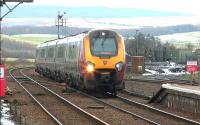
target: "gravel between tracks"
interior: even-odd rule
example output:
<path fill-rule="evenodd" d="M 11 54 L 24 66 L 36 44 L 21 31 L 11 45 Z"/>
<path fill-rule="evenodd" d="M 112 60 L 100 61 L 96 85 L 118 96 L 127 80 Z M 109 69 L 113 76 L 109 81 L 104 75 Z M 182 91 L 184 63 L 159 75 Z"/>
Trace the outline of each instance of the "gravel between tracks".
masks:
<path fill-rule="evenodd" d="M 51 85 L 47 87 L 49 88 L 56 92 L 77 105 L 92 114 L 112 125 L 149 125 L 149 123 L 134 117 L 127 114 L 111 108 L 107 106 L 101 104 L 87 97 L 85 97 L 77 93 L 71 92 L 67 93 L 63 93 L 64 89 L 65 89 L 64 86 L 55 86 Z M 23 109 L 23 113 L 27 120 L 26 123 L 28 125 L 36 124 L 38 125 L 42 125 L 46 124 L 51 125 L 55 123 L 40 109 L 36 103 L 32 101 L 29 97 L 13 80 L 9 80 L 7 85 L 11 90 L 14 94 L 11 96 L 7 96 L 10 103 L 14 101 L 12 100 L 16 100 L 20 103 L 26 102 L 26 105 L 29 105 L 29 107 L 24 107 Z M 29 76 L 40 81 L 46 81 L 46 80 L 50 82 L 56 83 L 56 82 L 40 76 L 32 70 L 28 70 L 30 71 L 23 71 Z M 41 95 L 37 97 L 43 99 L 45 103 L 46 102 L 51 99 L 49 98 L 45 98 L 46 94 L 45 94 L 41 92 L 37 92 L 38 90 L 35 91 L 34 87 L 30 87 L 36 92 L 35 95 Z M 70 117 L 71 113 L 70 113 L 66 115 L 65 114 L 65 118 L 71 120 L 77 121 L 77 119 L 72 116 Z M 80 124 L 84 125 L 88 125 L 87 122 L 80 122 Z M 48 105 L 52 105 L 56 102 L 53 101 L 48 103 Z M 19 105 L 18 111 L 22 112 L 21 109 L 22 109 L 21 105 Z M 20 91 L 20 95 L 16 92 L 13 91 Z M 74 123 L 73 122 L 69 124 L 76 124 Z M 59 110 L 62 107 L 58 107 Z M 102 108 L 97 108 L 99 107 L 104 107 Z M 26 85 L 29 86 L 31 85 Z M 94 108 L 89 108 L 92 107 Z M 65 123 L 68 124 L 70 123 Z"/>
<path fill-rule="evenodd" d="M 90 113 L 91 113 L 99 118 L 112 125 L 127 125 L 129 124 L 134 125 L 138 125 L 149 124 L 137 118 L 136 118 L 126 114 L 110 108 L 107 106 L 101 104 L 81 95 L 73 92 L 63 93 L 64 89 L 65 91 L 64 82 L 59 85 L 64 85 L 62 86 L 53 85 L 47 86 L 47 87 L 58 93 L 71 101 Z M 12 91 L 13 92 L 12 96 L 7 95 L 6 97 L 12 104 L 16 103 L 17 107 L 18 117 L 19 115 L 19 111 L 21 115 L 22 114 L 23 119 L 25 119 L 27 124 L 31 124 L 41 125 L 46 124 L 50 125 L 55 123 L 41 110 L 43 109 L 38 108 L 38 105 L 30 99 L 28 95 L 12 80 L 9 78 L 7 78 L 7 84 Z M 150 96 L 154 95 L 160 88 L 162 84 L 154 83 L 146 83 L 130 81 L 126 81 L 126 89 L 130 91 L 137 92 Z M 166 111 L 190 118 L 192 117 L 195 120 L 200 121 L 199 117 L 198 116 L 194 116 L 191 114 L 176 111 L 167 109 L 161 105 L 153 104 L 149 104 L 157 108 L 163 109 Z M 47 78 L 41 76 L 34 72 L 34 70 L 26 70 L 28 71 L 24 71 L 27 75 L 31 77 L 37 81 L 47 81 L 51 83 L 60 84 Z M 131 99 L 138 101 L 142 103 L 146 103 L 146 100 L 143 100 L 137 97 L 131 97 Z M 48 104 L 51 105 L 52 103 Z M 89 108 L 92 107 L 94 108 Z"/>
<path fill-rule="evenodd" d="M 36 125 L 46 125 L 44 124 L 48 123 L 48 125 L 55 125 L 52 119 L 40 108 L 38 108 L 38 106 L 28 95 L 11 77 L 7 77 L 7 81 L 6 83 L 7 87 L 11 90 L 12 94 L 7 94 L 5 98 L 5 99 L 9 100 L 8 101 L 11 105 L 11 110 L 14 116 L 14 120 L 16 123 L 17 124 Z M 19 75 L 19 73 L 15 73 L 15 75 Z"/>
<path fill-rule="evenodd" d="M 64 89 L 64 87 L 62 86 L 56 86 L 47 85 L 47 87 L 59 94 L 63 96 L 65 98 L 69 100 L 73 103 L 77 105 L 83 109 L 94 115 L 108 123 L 112 125 L 149 125 L 149 123 L 145 122 L 144 121 L 129 115 L 125 113 L 123 113 L 108 106 L 106 106 L 95 101 L 94 100 L 84 96 L 78 93 L 74 92 L 63 93 Z M 39 80 L 40 78 L 41 80 L 43 79 L 39 76 L 35 75 L 31 76 L 31 77 Z M 94 108 L 89 108 L 92 107 Z"/>
<path fill-rule="evenodd" d="M 38 99 L 41 104 L 45 106 L 54 116 L 59 119 L 59 121 L 65 125 L 89 125 L 96 124 L 84 117 L 79 114 L 76 111 L 72 110 L 70 106 L 65 104 L 58 99 L 58 98 L 51 94 L 50 94 L 40 87 L 33 84 L 28 83 L 30 84 L 23 83 L 26 88 Z"/>
<path fill-rule="evenodd" d="M 141 94 L 148 95 L 146 96 L 151 96 L 155 95 L 158 90 L 160 89 L 162 84 L 156 83 L 139 82 L 137 82 L 139 81 L 125 81 L 125 89 L 129 91 L 134 92 Z"/>

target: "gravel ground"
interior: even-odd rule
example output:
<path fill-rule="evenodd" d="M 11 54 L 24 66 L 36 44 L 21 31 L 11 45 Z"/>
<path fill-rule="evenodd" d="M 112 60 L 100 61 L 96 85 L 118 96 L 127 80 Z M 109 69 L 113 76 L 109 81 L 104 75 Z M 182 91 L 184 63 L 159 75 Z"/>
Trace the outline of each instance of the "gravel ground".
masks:
<path fill-rule="evenodd" d="M 84 96 L 78 93 L 74 92 L 68 92 L 70 91 L 63 93 L 63 92 L 65 88 L 62 86 L 57 86 L 47 85 L 47 87 L 59 94 L 63 96 L 65 98 L 69 100 L 73 103 L 77 105 L 83 109 L 94 115 L 108 123 L 112 125 L 149 125 L 149 123 L 145 122 L 144 121 L 129 115 L 125 113 L 119 111 L 108 106 L 101 104 L 98 102 L 94 101 L 94 100 Z M 40 76 L 36 75 L 32 75 L 31 77 L 39 80 L 39 79 L 43 80 L 42 79 Z"/>
<path fill-rule="evenodd" d="M 150 111 L 140 107 L 133 105 L 132 105 L 125 103 L 118 99 L 101 99 L 109 103 L 110 104 L 112 104 L 124 109 L 125 109 L 136 114 L 144 117 L 151 120 L 156 122 L 162 125 L 186 125 L 186 123 L 180 121 L 176 121 L 172 119 L 165 116 L 163 116 L 154 112 Z"/>
<path fill-rule="evenodd" d="M 64 83 L 59 84 L 54 81 L 48 79 L 41 76 L 34 72 L 34 70 L 26 70 L 28 71 L 23 71 L 29 76 L 38 81 L 47 81 L 49 82 L 47 86 L 49 88 L 53 90 L 68 99 L 72 102 L 94 115 L 108 123 L 112 125 L 129 125 L 127 124 L 136 125 L 145 125 L 149 123 L 147 123 L 139 119 L 121 112 L 99 103 L 98 103 L 91 99 L 74 92 L 69 91 L 64 93 L 63 93 L 65 90 Z M 12 93 L 12 95 L 7 95 L 6 97 L 12 105 L 16 106 L 17 117 L 15 118 L 19 120 L 19 114 L 22 114 L 20 119 L 25 119 L 25 122 L 28 124 L 40 125 L 47 124 L 49 125 L 54 124 L 47 114 L 43 112 L 41 108 L 38 108 L 38 105 L 34 102 L 29 97 L 14 81 L 9 78 L 7 80 L 7 86 L 11 89 Z M 125 81 L 126 85 L 126 89 L 129 91 L 140 93 L 148 96 L 152 96 L 160 89 L 161 85 L 162 84 L 154 83 L 149 83 L 129 81 Z M 191 114 L 176 111 L 168 109 L 167 109 L 161 105 L 155 104 L 150 104 L 150 105 L 163 110 L 183 116 L 190 118 L 192 117 L 195 120 L 200 121 L 199 116 L 195 116 Z M 128 106 L 125 106 L 121 103 L 116 102 L 109 98 L 104 100 L 111 100 L 110 104 L 111 103 L 116 103 L 120 106 L 127 108 L 131 111 L 137 112 L 140 113 L 139 109 Z M 138 97 L 124 95 L 124 97 L 143 103 L 145 103 L 148 101 Z M 71 117 L 68 113 L 65 118 L 69 118 L 72 121 L 69 123 L 75 124 L 75 122 L 72 122 L 73 120 L 76 121 L 78 117 L 76 115 Z M 39 94 L 38 98 L 41 98 L 45 103 L 46 101 L 46 97 L 44 101 L 44 97 L 47 95 L 45 94 L 40 92 L 35 94 Z M 175 124 L 166 119 L 165 120 L 161 120 L 161 123 L 168 125 L 169 124 Z M 56 102 L 51 100 L 50 96 L 47 99 L 52 102 L 47 104 L 50 106 Z M 61 107 L 57 107 L 58 111 L 64 108 L 64 106 L 59 106 Z M 146 114 L 146 118 L 154 116 L 150 114 Z M 88 123 L 83 120 L 82 124 L 85 124 Z M 176 125 L 182 124 L 177 122 Z M 154 118 L 159 120 L 159 116 L 158 118 Z M 60 86 L 57 85 L 62 85 Z"/>
<path fill-rule="evenodd" d="M 162 84 L 156 83 L 139 82 L 137 82 L 139 81 L 125 81 L 125 89 L 129 91 L 134 92 L 141 94 L 148 95 L 146 96 L 151 96 L 155 95 L 158 90 L 160 89 Z"/>
<path fill-rule="evenodd" d="M 148 124 L 143 121 L 139 119 L 129 115 L 121 112 L 110 107 L 99 103 L 87 97 L 85 97 L 77 93 L 72 94 L 63 96 L 79 106 L 80 107 L 89 112 L 93 114 L 103 120 L 110 124 L 115 125 L 128 125 L 132 124 L 136 125 L 140 124 L 141 125 Z M 104 107 L 100 109 L 91 108 L 88 107 Z"/>
<path fill-rule="evenodd" d="M 121 112 L 99 103 L 89 98 L 73 92 L 63 93 L 64 89 L 65 90 L 64 86 L 56 86 L 52 84 L 53 85 L 47 86 L 66 98 L 80 107 L 112 125 L 149 125 L 149 123 L 145 122 L 144 121 L 129 115 Z M 21 112 L 24 116 L 26 120 L 26 124 L 37 125 L 42 125 L 46 124 L 51 125 L 55 123 L 38 107 L 38 106 L 34 101 L 30 99 L 28 95 L 12 80 L 11 81 L 8 77 L 8 82 L 7 86 L 9 87 L 12 92 L 12 95 L 7 96 L 8 100 L 12 103 L 17 101 L 18 105 L 17 106 L 17 112 Z M 63 106 L 61 105 L 58 107 L 50 110 L 58 110 L 54 112 L 56 113 L 60 113 L 62 109 L 63 116 L 64 116 L 61 121 L 64 121 L 64 118 L 69 122 L 65 122 L 65 124 L 77 124 L 87 125 L 91 123 L 85 121 L 88 119 L 82 121 L 76 115 L 72 115 L 71 111 L 67 111 L 67 109 Z M 31 88 L 32 92 L 44 103 L 46 103 L 45 106 L 51 107 L 51 106 L 55 107 L 54 104 L 59 102 L 58 101 L 52 100 L 52 98 L 45 93 L 40 91 L 36 88 L 30 84 L 26 84 L 26 88 L 27 87 Z M 35 79 L 35 78 L 40 81 L 44 81 L 48 80 L 50 82 L 56 83 L 55 82 L 42 77 L 37 74 L 32 70 L 25 72 L 28 74 Z M 77 123 L 77 119 L 79 119 L 79 122 Z M 59 84 L 62 85 L 64 84 Z"/>
<path fill-rule="evenodd" d="M 145 104 L 148 103 L 149 100 L 145 99 L 142 97 L 135 96 L 123 93 L 119 92 L 118 91 L 118 96 L 120 96 L 126 98 L 130 100 L 133 100 L 137 102 Z"/>
<path fill-rule="evenodd" d="M 140 87 L 143 91 L 144 92 L 149 94 L 150 96 L 152 93 L 156 93 L 157 90 L 158 92 L 159 88 L 160 90 L 161 84 L 155 83 L 147 83 L 149 84 L 145 83 L 147 84 L 143 83 L 141 83 L 135 84 L 130 82 L 132 81 L 128 81 L 130 85 L 137 90 L 137 88 L 140 89 Z M 190 114 L 176 111 L 172 110 L 174 111 L 167 109 L 165 109 L 167 108 L 160 105 L 154 104 L 148 104 L 151 106 L 155 106 L 153 107 L 158 108 L 169 112 L 174 113 L 176 114 L 185 117 L 183 116 L 188 116 L 188 118 L 190 118 L 194 120 L 197 120 L 198 122 L 198 117 L 195 116 Z M 122 96 L 138 102 L 146 104 L 149 101 L 147 100 L 146 100 L 143 98 L 135 96 L 131 96 L 126 94 L 123 94 L 119 92 L 119 95 L 123 95 Z M 36 76 L 32 75 L 37 78 L 38 76 L 39 75 L 34 75 Z M 98 104 L 97 107 L 99 106 Z M 52 88 L 54 88 L 53 86 Z M 70 94 L 69 92 L 68 94 Z M 178 122 L 177 124 L 179 124 Z M 152 89 L 149 89 L 150 88 Z"/>
<path fill-rule="evenodd" d="M 66 125 L 82 125 L 82 124 L 86 125 L 90 125 L 94 124 L 89 120 L 73 110 L 72 110 L 70 106 L 65 104 L 62 102 L 56 97 L 51 94 L 50 94 L 43 89 L 39 87 L 34 84 L 26 84 L 25 82 L 24 86 L 38 99 L 41 104 L 45 106 L 45 108 L 49 111 L 62 123 Z"/>
<path fill-rule="evenodd" d="M 11 110 L 14 115 L 14 121 L 16 121 L 16 124 L 36 125 L 43 125 L 47 123 L 49 124 L 47 125 L 54 125 L 54 123 L 48 115 L 40 108 L 38 108 L 38 106 L 28 95 L 16 82 L 14 82 L 12 78 L 8 77 L 7 77 L 6 81 L 7 80 L 6 84 L 9 88 L 12 93 L 6 95 L 5 100 L 6 98 L 11 105 Z M 19 73 L 15 73 L 16 75 Z"/>

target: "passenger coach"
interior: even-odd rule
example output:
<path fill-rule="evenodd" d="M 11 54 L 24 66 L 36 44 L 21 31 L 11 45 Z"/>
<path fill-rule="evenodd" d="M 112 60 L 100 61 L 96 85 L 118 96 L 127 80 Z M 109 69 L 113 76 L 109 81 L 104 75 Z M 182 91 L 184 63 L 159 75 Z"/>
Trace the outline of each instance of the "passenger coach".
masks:
<path fill-rule="evenodd" d="M 123 89 L 124 85 L 123 80 L 126 65 L 125 60 L 125 55 L 124 42 L 122 36 L 114 31 L 105 29 L 106 30 L 93 30 L 89 32 L 77 35 L 45 42 L 37 46 L 36 55 L 36 72 L 45 76 L 56 80 L 60 82 L 66 82 L 69 86 L 73 87 L 77 87 L 82 90 L 82 89 L 95 90 L 106 91 L 111 92 L 116 95 L 116 89 Z"/>

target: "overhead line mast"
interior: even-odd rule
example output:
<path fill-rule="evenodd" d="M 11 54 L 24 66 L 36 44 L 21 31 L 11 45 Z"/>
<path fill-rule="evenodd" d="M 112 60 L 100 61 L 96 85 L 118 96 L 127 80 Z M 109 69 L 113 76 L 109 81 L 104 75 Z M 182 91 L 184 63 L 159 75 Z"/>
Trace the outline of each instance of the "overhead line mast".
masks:
<path fill-rule="evenodd" d="M 12 11 L 20 5 L 20 4 L 25 3 L 30 3 L 34 1 L 32 0 L 0 0 L 0 64 L 3 64 L 2 59 L 2 28 L 1 30 L 2 26 L 2 21 L 9 13 L 14 12 Z M 2 7 L 5 5 L 8 10 L 6 13 L 2 14 Z M 14 2 L 17 4 L 15 5 L 12 7 L 11 7 L 6 3 L 9 2 Z"/>
<path fill-rule="evenodd" d="M 24 3 L 29 3 L 34 1 L 32 0 L 0 0 L 0 71 L 1 69 L 0 74 L 1 74 L 0 76 L 2 76 L 2 72 L 6 71 L 5 70 L 5 65 L 3 64 L 2 57 L 2 28 L 1 30 L 2 26 L 2 22 L 3 18 L 4 18 L 16 8 L 21 4 Z M 5 77 L 4 79 L 0 78 L 0 93 L 3 92 L 4 94 L 5 90 Z M 9 7 L 7 3 L 8 2 L 17 2 L 17 4 L 12 7 Z M 2 14 L 2 7 L 5 5 L 8 10 L 6 13 Z M 2 103 L 1 102 L 2 96 L 0 96 L 0 110 L 1 108 Z M 0 112 L 0 120 L 2 115 L 1 114 L 1 109 Z"/>

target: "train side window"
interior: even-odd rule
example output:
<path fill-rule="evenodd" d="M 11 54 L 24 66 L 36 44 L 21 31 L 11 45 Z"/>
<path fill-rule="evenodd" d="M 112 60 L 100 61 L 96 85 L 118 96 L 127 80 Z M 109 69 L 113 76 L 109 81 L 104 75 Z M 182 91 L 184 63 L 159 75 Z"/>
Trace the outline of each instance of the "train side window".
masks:
<path fill-rule="evenodd" d="M 65 56 L 67 61 L 68 57 L 69 49 L 68 50 L 68 45 L 67 45 L 65 50 L 66 54 L 65 52 L 66 55 Z"/>
<path fill-rule="evenodd" d="M 36 52 L 36 56 L 35 54 L 36 58 L 40 57 L 38 55 L 38 51 L 39 51 L 37 48 Z"/>
<path fill-rule="evenodd" d="M 54 48 L 49 48 L 48 51 L 47 57 L 50 58 L 52 58 L 54 55 Z"/>
<path fill-rule="evenodd" d="M 78 42 L 77 41 L 74 45 L 74 59 L 76 59 L 78 51 L 78 47 L 76 46 L 78 46 Z"/>
<path fill-rule="evenodd" d="M 76 44 L 75 42 L 72 46 L 72 59 L 75 59 L 76 57 L 77 49 L 75 48 L 77 48 L 75 44 Z"/>
<path fill-rule="evenodd" d="M 65 47 L 62 46 L 58 47 L 58 50 L 57 57 L 60 58 L 64 57 L 64 48 Z"/>
<path fill-rule="evenodd" d="M 77 48 L 76 43 L 71 44 L 73 43 L 69 44 L 67 48 L 66 47 L 67 52 L 66 50 L 66 55 L 67 59 L 72 60 L 76 58 L 77 52 Z"/>
<path fill-rule="evenodd" d="M 68 52 L 68 58 L 71 59 L 73 58 L 73 50 L 71 45 L 69 45 L 69 52 L 68 50 L 69 54 Z"/>
<path fill-rule="evenodd" d="M 73 45 L 69 45 L 68 48 L 68 59 L 73 59 L 74 57 L 74 50 Z"/>
<path fill-rule="evenodd" d="M 40 57 L 43 58 L 45 57 L 45 50 L 43 49 L 42 48 Z"/>

